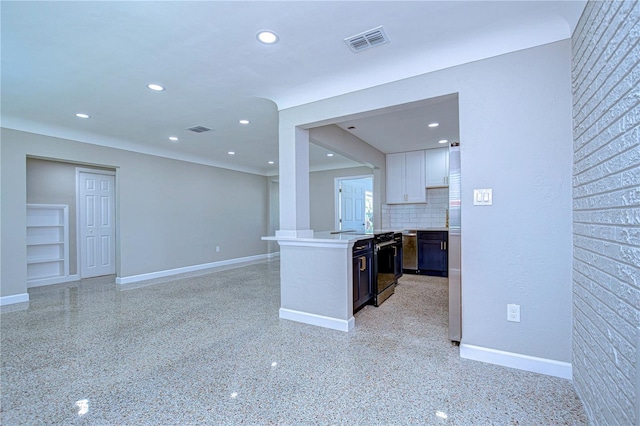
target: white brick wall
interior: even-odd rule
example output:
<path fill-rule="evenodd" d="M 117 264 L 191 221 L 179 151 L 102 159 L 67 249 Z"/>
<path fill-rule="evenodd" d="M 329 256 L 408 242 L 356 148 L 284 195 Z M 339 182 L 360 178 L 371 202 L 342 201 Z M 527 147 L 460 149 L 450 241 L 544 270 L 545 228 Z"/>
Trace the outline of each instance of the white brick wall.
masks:
<path fill-rule="evenodd" d="M 572 69 L 574 132 L 573 211 L 574 256 L 573 289 L 573 361 L 574 383 L 592 423 L 597 424 L 640 424 L 638 417 L 637 372 L 640 317 L 640 91 L 640 2 L 632 1 L 589 1 L 572 39 L 573 47 Z"/>
<path fill-rule="evenodd" d="M 382 205 L 381 229 L 419 229 L 439 227 L 445 227 L 446 223 L 446 211 L 448 207 L 449 197 L 448 188 L 427 189 L 427 204 L 414 204 Z"/>

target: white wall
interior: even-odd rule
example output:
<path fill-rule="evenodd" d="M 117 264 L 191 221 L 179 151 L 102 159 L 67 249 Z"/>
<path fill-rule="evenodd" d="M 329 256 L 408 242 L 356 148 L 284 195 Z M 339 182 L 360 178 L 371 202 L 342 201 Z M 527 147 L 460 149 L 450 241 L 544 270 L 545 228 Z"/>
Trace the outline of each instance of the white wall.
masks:
<path fill-rule="evenodd" d="M 310 140 L 314 143 L 324 147 L 367 166 L 371 168 L 370 172 L 364 174 L 373 174 L 373 210 L 374 222 L 379 224 L 380 222 L 377 218 L 382 218 L 382 204 L 386 202 L 386 158 L 385 154 L 348 132 L 336 125 L 331 124 L 309 128 L 309 134 Z M 324 230 L 328 230 L 325 228 L 313 228 L 311 229 Z M 377 228 L 379 225 L 373 225 Z"/>
<path fill-rule="evenodd" d="M 117 273 L 120 278 L 266 253 L 268 245 L 259 238 L 268 232 L 268 212 L 267 181 L 266 177 L 201 165 L 17 131 L 1 129 L 2 212 L 1 235 L 2 247 L 1 296 L 25 294 L 26 288 L 26 156 L 32 156 L 116 168 L 116 177 L 118 234 Z M 214 246 L 220 246 L 222 250 L 216 254 Z"/>
<path fill-rule="evenodd" d="M 373 175 L 373 169 L 366 167 L 355 167 L 342 169 L 312 172 L 310 174 L 310 218 L 311 228 L 315 231 L 331 231 L 336 229 L 335 224 L 335 178 L 341 177 Z"/>
<path fill-rule="evenodd" d="M 386 157 L 383 153 L 352 134 L 335 125 L 326 125 L 309 129 L 309 137 L 315 143 L 349 158 L 371 167 L 384 169 L 386 165 Z"/>
<path fill-rule="evenodd" d="M 311 228 L 315 231 L 330 231 L 335 229 L 335 178 L 342 177 L 369 175 L 373 175 L 373 170 L 367 166 L 358 167 L 309 172 L 309 186 L 310 220 Z M 271 222 L 278 218 L 277 203 L 276 197 L 276 204 L 271 204 L 275 209 L 272 216 Z M 273 187 L 272 192 L 278 193 L 277 182 L 272 182 Z M 276 228 L 270 230 L 270 235 L 274 235 L 274 230 L 277 229 L 277 220 L 275 220 Z M 276 177 L 269 177 L 271 181 L 279 179 Z"/>
<path fill-rule="evenodd" d="M 292 126 L 311 127 L 313 123 L 326 123 L 341 117 L 452 93 L 459 93 L 462 178 L 462 251 L 463 343 L 471 345 L 564 362 L 571 362 L 571 115 L 570 41 L 566 40 L 463 65 L 280 111 L 280 139 L 293 137 Z M 490 207 L 473 207 L 472 200 L 473 188 L 493 188 L 494 204 Z M 521 304 L 521 323 L 506 322 L 507 303 Z"/>

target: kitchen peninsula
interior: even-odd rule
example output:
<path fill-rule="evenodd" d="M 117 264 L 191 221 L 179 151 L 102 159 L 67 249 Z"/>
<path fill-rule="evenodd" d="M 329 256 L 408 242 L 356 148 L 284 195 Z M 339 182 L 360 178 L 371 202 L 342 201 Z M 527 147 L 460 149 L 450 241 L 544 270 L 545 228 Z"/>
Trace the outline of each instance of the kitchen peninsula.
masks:
<path fill-rule="evenodd" d="M 377 230 L 372 233 L 360 234 L 353 232 L 316 232 L 309 236 L 293 238 L 273 237 L 263 237 L 263 240 L 278 242 L 280 246 L 281 266 L 281 276 L 289 284 L 281 287 L 281 307 L 279 313 L 280 318 L 287 319 L 344 331 L 350 331 L 354 325 L 353 312 L 368 302 L 378 306 L 393 294 L 398 279 L 402 274 L 402 233 L 386 230 Z"/>
<path fill-rule="evenodd" d="M 288 285 L 281 287 L 281 306 L 279 312 L 280 318 L 286 319 L 343 331 L 349 331 L 354 328 L 352 283 L 353 269 L 351 253 L 354 245 L 358 240 L 372 238 L 370 236 L 345 233 L 335 234 L 328 232 L 315 232 L 311 236 L 294 238 L 280 237 L 262 237 L 267 241 L 276 241 L 280 244 L 281 276 Z"/>

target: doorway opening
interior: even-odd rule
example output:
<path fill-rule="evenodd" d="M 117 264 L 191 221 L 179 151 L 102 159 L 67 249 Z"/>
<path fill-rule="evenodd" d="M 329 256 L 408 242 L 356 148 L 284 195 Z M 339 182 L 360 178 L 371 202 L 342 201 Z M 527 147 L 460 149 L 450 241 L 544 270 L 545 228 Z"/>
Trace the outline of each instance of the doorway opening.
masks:
<path fill-rule="evenodd" d="M 352 230 L 361 233 L 369 233 L 373 232 L 374 225 L 373 208 L 373 176 L 358 176 L 335 178 L 335 184 L 336 212 L 335 216 L 336 220 L 335 229 L 342 231 Z"/>
<path fill-rule="evenodd" d="M 446 252 L 449 314 L 449 334 L 451 342 L 460 342 L 462 334 L 461 264 L 460 199 L 460 117 L 458 92 L 436 97 L 328 119 L 321 122 L 321 128 L 329 122 L 388 156 L 396 154 L 404 156 L 403 164 L 390 171 L 387 165 L 379 165 L 382 170 L 380 181 L 376 181 L 375 192 L 376 204 L 374 208 L 377 229 L 414 230 L 426 230 L 448 228 L 448 243 L 436 248 Z M 351 223 L 343 217 L 351 210 L 336 196 L 336 229 L 344 230 L 357 227 L 361 222 Z M 342 145 L 335 143 L 335 147 L 357 161 L 376 157 L 364 150 L 362 144 Z M 411 153 L 412 161 L 408 168 L 406 160 L 407 153 Z M 417 193 L 421 197 L 413 197 L 408 193 Z M 377 162 L 371 162 L 375 168 Z"/>
<path fill-rule="evenodd" d="M 91 173 L 109 176 L 112 180 L 111 189 L 113 193 L 109 201 L 100 197 L 94 207 L 102 211 L 106 210 L 112 213 L 108 219 L 113 230 L 117 231 L 115 208 L 115 168 L 80 164 L 58 159 L 27 156 L 26 161 L 26 197 L 28 206 L 37 205 L 37 213 L 27 208 L 27 248 L 28 252 L 27 265 L 28 274 L 27 281 L 27 288 L 75 281 L 90 276 L 81 271 L 85 251 L 81 250 L 80 223 L 82 217 L 86 217 L 86 212 L 80 210 L 77 168 Z M 100 248 L 109 246 L 109 258 L 110 268 L 105 275 L 112 275 L 116 273 L 116 241 L 114 233 L 110 241 L 99 236 Z M 51 215 L 56 207 L 60 213 Z M 64 265 L 64 267 L 53 267 L 56 265 Z"/>

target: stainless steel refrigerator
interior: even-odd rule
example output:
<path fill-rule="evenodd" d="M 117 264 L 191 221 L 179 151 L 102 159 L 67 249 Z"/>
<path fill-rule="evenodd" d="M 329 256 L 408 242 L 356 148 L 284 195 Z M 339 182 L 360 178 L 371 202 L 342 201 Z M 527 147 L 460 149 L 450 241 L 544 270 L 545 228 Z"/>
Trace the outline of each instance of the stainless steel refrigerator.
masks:
<path fill-rule="evenodd" d="M 449 303 L 449 337 L 452 342 L 460 343 L 462 335 L 461 283 L 461 186 L 460 148 L 459 143 L 455 143 L 450 146 L 449 157 L 449 241 L 448 257 Z"/>

